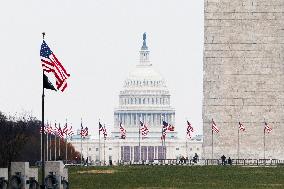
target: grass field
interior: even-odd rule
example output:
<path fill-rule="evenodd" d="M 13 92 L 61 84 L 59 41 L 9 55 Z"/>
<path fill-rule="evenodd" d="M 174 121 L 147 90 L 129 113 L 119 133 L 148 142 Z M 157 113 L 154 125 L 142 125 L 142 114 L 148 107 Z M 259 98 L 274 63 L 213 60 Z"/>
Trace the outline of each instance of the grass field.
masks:
<path fill-rule="evenodd" d="M 243 189 L 247 188 L 268 189 L 276 189 L 284 188 L 284 167 L 245 167 L 223 166 L 173 166 L 122 166 L 120 167 L 69 167 L 69 177 L 70 187 L 73 189 L 135 189 L 142 189 L 146 188 L 155 189 L 172 189 L 176 188 L 201 189 Z"/>

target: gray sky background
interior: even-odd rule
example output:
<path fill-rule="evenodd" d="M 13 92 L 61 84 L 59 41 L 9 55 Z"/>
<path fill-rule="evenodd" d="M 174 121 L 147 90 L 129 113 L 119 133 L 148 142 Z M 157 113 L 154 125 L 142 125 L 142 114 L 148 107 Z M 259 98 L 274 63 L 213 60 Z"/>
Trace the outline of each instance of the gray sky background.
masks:
<path fill-rule="evenodd" d="M 124 79 L 139 61 L 139 51 L 142 44 L 142 33 L 147 31 L 147 44 L 150 50 L 150 58 L 154 68 L 166 78 L 166 82 L 171 94 L 171 102 L 176 111 L 176 127 L 180 137 L 184 137 L 186 128 L 186 118 L 190 121 L 196 130 L 195 134 L 202 134 L 202 99 L 203 25 L 203 0 L 92 0 L 50 0 L 46 1 L 40 0 L 10 0 L 0 2 L 0 50 L 1 54 L 0 91 L 0 110 L 8 114 L 20 113 L 26 110 L 41 120 L 42 69 L 40 61 L 39 52 L 42 41 L 42 32 L 46 31 L 46 42 L 71 75 L 68 83 L 68 87 L 64 93 L 58 92 L 46 91 L 45 103 L 47 120 L 64 123 L 66 118 L 76 128 L 80 128 L 80 118 L 83 117 L 83 124 L 88 127 L 92 135 L 98 136 L 98 119 L 105 123 L 109 133 L 113 128 L 113 112 L 118 103 L 118 95 L 123 85 Z"/>

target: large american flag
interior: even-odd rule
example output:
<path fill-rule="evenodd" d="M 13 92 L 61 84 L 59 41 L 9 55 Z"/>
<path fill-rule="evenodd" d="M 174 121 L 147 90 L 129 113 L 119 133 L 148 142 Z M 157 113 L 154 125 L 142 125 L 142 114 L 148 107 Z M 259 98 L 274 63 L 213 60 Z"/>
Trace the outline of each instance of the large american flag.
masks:
<path fill-rule="evenodd" d="M 55 55 L 48 46 L 44 40 L 41 46 L 40 54 L 42 65 L 44 71 L 49 73 L 50 72 L 54 73 L 56 79 L 56 83 L 57 89 L 62 91 L 63 92 L 67 86 L 67 78 L 70 77 L 70 76 Z"/>
<path fill-rule="evenodd" d="M 149 130 L 146 124 L 144 124 L 141 120 L 140 122 L 140 130 L 143 137 L 147 136 L 147 135 L 149 132 Z"/>
<path fill-rule="evenodd" d="M 272 130 L 272 129 L 267 123 L 266 121 L 265 124 L 264 132 L 270 133 Z"/>
<path fill-rule="evenodd" d="M 239 123 L 239 130 L 244 131 L 245 131 L 245 129 L 244 125 L 240 122 Z"/>
<path fill-rule="evenodd" d="M 190 139 L 191 137 L 191 133 L 194 131 L 192 125 L 191 127 L 191 122 L 190 124 L 188 120 L 187 123 L 187 135 Z"/>
<path fill-rule="evenodd" d="M 219 129 L 213 119 L 212 120 L 212 131 L 216 132 L 217 134 L 219 131 Z"/>
<path fill-rule="evenodd" d="M 120 128 L 121 138 L 124 139 L 126 138 L 126 131 L 121 122 L 120 123 Z"/>

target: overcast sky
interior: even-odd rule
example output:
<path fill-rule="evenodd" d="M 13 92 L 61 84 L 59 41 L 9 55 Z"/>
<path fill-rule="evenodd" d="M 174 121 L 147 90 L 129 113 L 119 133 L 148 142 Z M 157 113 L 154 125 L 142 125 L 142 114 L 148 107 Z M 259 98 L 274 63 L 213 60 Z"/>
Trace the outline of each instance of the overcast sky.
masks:
<path fill-rule="evenodd" d="M 171 95 L 171 102 L 176 111 L 176 127 L 180 137 L 185 137 L 186 119 L 190 121 L 196 130 L 196 134 L 202 134 L 202 79 L 203 73 L 202 68 L 203 54 L 203 0 L 88 0 L 18 0 L 0 1 L 0 50 L 1 54 L 0 91 L 0 111 L 9 114 L 19 113 L 27 111 L 41 120 L 42 71 L 39 54 L 42 37 L 41 33 L 46 31 L 46 42 L 71 75 L 67 89 L 63 92 L 46 91 L 45 106 L 46 120 L 64 123 L 66 118 L 76 128 L 80 128 L 80 119 L 83 118 L 83 124 L 88 127 L 92 135 L 98 136 L 98 119 L 106 124 L 108 131 L 113 130 L 113 116 L 114 108 L 118 106 L 118 95 L 128 74 L 139 61 L 139 51 L 142 44 L 142 34 L 147 31 L 147 42 L 150 52 L 150 59 L 155 69 L 164 76 Z"/>

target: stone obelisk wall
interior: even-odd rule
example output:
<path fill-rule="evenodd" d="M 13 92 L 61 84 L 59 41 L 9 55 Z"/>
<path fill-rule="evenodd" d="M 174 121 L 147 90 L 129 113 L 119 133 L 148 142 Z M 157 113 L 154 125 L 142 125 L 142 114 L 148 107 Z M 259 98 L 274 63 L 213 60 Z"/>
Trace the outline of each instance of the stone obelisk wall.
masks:
<path fill-rule="evenodd" d="M 264 158 L 264 146 L 263 142 L 264 120 L 273 128 L 272 132 L 266 135 L 266 150 L 265 154 L 266 158 L 273 158 L 284 159 L 284 0 L 205 0 L 204 53 L 203 121 L 204 140 L 203 149 L 205 158 L 211 158 L 211 119 L 213 118 L 220 130 L 219 134 L 214 134 L 214 158 L 218 158 L 222 155 L 233 158 L 237 158 L 237 144 L 238 122 L 241 121 L 246 128 L 246 132 L 240 132 L 240 158 Z"/>

